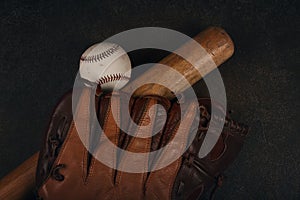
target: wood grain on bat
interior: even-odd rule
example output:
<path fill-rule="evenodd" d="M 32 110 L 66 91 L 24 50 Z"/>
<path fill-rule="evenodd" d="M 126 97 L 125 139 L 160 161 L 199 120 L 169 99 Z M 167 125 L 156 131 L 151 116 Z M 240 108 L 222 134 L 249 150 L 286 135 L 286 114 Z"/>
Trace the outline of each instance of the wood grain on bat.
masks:
<path fill-rule="evenodd" d="M 158 63 L 171 67 L 170 73 L 163 71 L 159 65 L 155 65 L 138 78 L 127 85 L 122 90 L 126 92 L 130 92 L 133 86 L 138 82 L 150 81 L 154 83 L 144 85 L 135 91 L 134 96 L 151 95 L 157 95 L 166 97 L 170 99 L 174 98 L 174 94 L 171 92 L 182 92 L 189 87 L 194 84 L 207 74 L 219 66 L 229 58 L 231 57 L 234 51 L 234 46 L 232 41 L 228 34 L 223 29 L 216 27 L 210 27 L 193 38 L 196 41 L 201 45 L 205 53 L 201 53 L 192 43 L 188 42 L 178 49 L 179 51 L 186 52 L 187 58 L 198 65 L 194 66 L 191 63 L 174 53 L 171 54 Z M 175 69 L 183 75 L 180 79 L 172 77 L 171 69 Z M 172 86 L 169 89 L 161 85 L 155 84 L 162 81 Z M 181 79 L 186 79 L 191 85 L 186 85 Z M 215 65 L 208 65 L 209 61 L 213 61 Z M 199 69 L 201 70 L 201 74 L 199 73 Z"/>

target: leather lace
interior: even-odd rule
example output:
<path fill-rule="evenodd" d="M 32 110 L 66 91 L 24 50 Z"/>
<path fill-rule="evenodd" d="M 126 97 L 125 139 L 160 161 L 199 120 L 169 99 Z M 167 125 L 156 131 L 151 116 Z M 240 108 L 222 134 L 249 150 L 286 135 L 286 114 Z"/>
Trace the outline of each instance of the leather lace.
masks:
<path fill-rule="evenodd" d="M 65 165 L 63 164 L 59 164 L 55 166 L 52 171 L 51 176 L 53 178 L 58 181 L 60 181 L 60 182 L 64 180 L 64 176 L 58 171 L 62 168 L 65 168 Z"/>

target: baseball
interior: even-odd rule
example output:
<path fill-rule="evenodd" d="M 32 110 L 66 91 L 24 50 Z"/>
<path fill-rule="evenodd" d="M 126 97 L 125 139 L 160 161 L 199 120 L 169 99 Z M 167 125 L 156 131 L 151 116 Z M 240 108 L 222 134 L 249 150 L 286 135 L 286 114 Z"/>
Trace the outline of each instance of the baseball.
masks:
<path fill-rule="evenodd" d="M 129 80 L 131 75 L 131 63 L 129 58 L 126 52 L 122 47 L 117 44 L 106 42 L 101 42 L 103 43 L 98 43 L 90 47 L 85 51 L 81 57 L 79 71 L 81 78 L 85 79 L 92 83 L 96 83 L 99 84 L 102 90 L 107 91 L 118 90 L 125 86 Z"/>

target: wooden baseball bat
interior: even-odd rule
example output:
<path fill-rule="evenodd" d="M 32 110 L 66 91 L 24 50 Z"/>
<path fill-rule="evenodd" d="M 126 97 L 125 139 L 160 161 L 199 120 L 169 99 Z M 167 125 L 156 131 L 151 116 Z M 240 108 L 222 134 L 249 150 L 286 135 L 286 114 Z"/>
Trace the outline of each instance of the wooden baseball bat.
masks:
<path fill-rule="evenodd" d="M 32 156 L 29 158 L 3 178 L 0 181 L 0 199 L 3 200 L 18 200 L 31 199 L 34 194 L 35 182 L 35 174 L 39 151 Z"/>
<path fill-rule="evenodd" d="M 199 64 L 195 66 L 179 56 L 173 53 L 160 61 L 160 63 L 169 66 L 182 74 L 189 82 L 191 86 L 198 81 L 204 76 L 231 57 L 234 51 L 234 45 L 229 35 L 222 29 L 218 27 L 210 27 L 205 30 L 194 37 L 194 40 L 201 44 L 202 47 L 206 50 L 207 54 L 204 55 L 199 53 L 189 42 L 179 48 L 189 53 L 189 58 Z M 32 195 L 35 187 L 35 174 L 38 157 L 38 153 L 36 153 L 13 171 L 0 180 L 0 199 L 7 200 L 5 199 L 11 200 L 26 199 L 31 193 Z M 139 81 L 150 80 L 156 81 L 163 80 L 172 83 L 173 80 L 166 74 L 162 74 L 159 67 L 155 65 L 131 83 L 124 87 L 122 90 L 129 91 L 133 84 Z M 169 89 L 160 85 L 152 84 L 148 84 L 141 87 L 135 91 L 134 96 L 149 95 L 153 94 L 167 97 L 167 98 L 171 99 L 175 96 Z M 178 81 L 172 88 L 179 92 L 183 91 L 190 85 L 185 85 L 184 82 Z M 212 59 L 216 65 L 207 67 L 205 62 L 202 61 L 207 59 Z M 197 69 L 205 69 L 201 76 Z"/>
<path fill-rule="evenodd" d="M 124 91 L 130 92 L 132 87 L 139 82 L 150 81 L 154 83 L 150 84 L 147 84 L 137 89 L 133 95 L 135 96 L 148 95 L 157 95 L 166 97 L 170 99 L 174 99 L 174 95 L 171 90 L 161 85 L 155 84 L 163 81 L 165 85 L 172 86 L 172 89 L 179 93 L 183 91 L 198 81 L 204 76 L 212 71 L 232 56 L 234 52 L 234 45 L 229 35 L 222 29 L 218 27 L 210 27 L 205 30 L 194 37 L 193 39 L 201 45 L 202 49 L 197 48 L 192 42 L 188 42 L 179 48 L 176 52 L 182 52 L 187 56 L 185 60 L 177 54 L 173 53 L 162 59 L 159 63 L 170 67 L 175 70 L 182 74 L 181 79 L 177 80 L 169 75 L 172 73 L 161 69 L 161 65 L 155 65 L 143 74 L 122 89 Z M 186 82 L 180 81 L 185 78 L 191 85 L 186 85 Z M 186 60 L 187 59 L 191 61 L 195 64 L 194 66 Z M 209 64 L 213 61 L 213 65 Z M 197 71 L 200 70 L 201 74 Z"/>

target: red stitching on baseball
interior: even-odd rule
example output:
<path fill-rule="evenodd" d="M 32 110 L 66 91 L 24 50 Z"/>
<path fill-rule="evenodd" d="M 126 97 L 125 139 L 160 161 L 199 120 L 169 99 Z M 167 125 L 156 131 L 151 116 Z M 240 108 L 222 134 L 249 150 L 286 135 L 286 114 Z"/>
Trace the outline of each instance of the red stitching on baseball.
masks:
<path fill-rule="evenodd" d="M 97 82 L 97 83 L 101 85 L 106 83 L 109 82 L 121 80 L 129 80 L 130 78 L 126 76 L 124 75 L 126 74 L 122 74 L 120 73 L 118 74 L 113 74 L 107 75 L 105 76 L 100 78 Z"/>
<path fill-rule="evenodd" d="M 80 59 L 83 63 L 84 62 L 92 63 L 100 61 L 110 56 L 116 52 L 120 47 L 119 45 L 115 44 L 114 43 L 113 47 L 110 48 L 105 51 L 95 55 L 81 57 Z"/>

